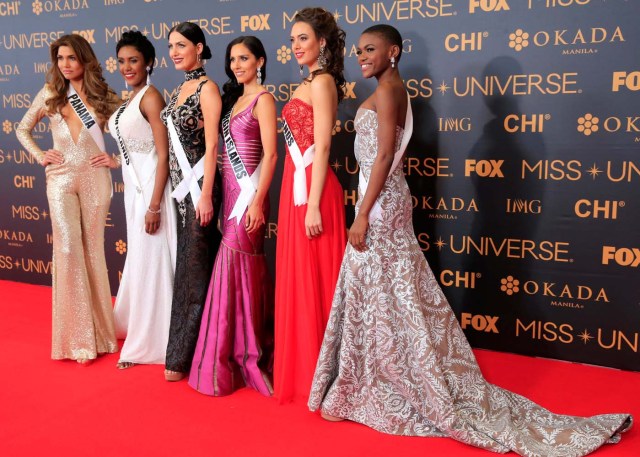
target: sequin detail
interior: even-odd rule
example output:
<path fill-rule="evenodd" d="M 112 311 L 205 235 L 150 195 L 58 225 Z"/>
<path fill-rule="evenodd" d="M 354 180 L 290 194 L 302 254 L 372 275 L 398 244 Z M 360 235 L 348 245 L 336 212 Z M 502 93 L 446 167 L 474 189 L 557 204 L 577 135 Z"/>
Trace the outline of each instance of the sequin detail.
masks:
<path fill-rule="evenodd" d="M 111 297 L 104 251 L 104 230 L 111 197 L 111 171 L 106 167 L 94 168 L 90 166 L 90 158 L 101 153 L 88 131 L 83 126 L 75 143 L 66 122 L 60 114 L 49 115 L 54 148 L 64 154 L 63 164 L 51 164 L 46 167 L 46 187 L 52 226 L 53 244 L 52 359 L 94 359 L 101 353 L 112 353 L 118 350 L 115 333 Z M 39 160 L 45 155 L 32 138 L 31 132 L 46 110 L 45 101 L 53 95 L 46 85 L 37 95 L 18 127 L 18 138 L 26 149 Z"/>

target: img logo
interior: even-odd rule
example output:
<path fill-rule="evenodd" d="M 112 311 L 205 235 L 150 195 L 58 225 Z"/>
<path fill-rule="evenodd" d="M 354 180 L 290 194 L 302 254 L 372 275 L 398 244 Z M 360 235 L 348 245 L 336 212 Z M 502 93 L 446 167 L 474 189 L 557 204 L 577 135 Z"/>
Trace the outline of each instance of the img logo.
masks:
<path fill-rule="evenodd" d="M 507 0 L 469 0 L 469 13 L 474 14 L 477 9 L 486 12 L 492 12 L 505 11 L 510 10 Z"/>
<path fill-rule="evenodd" d="M 542 202 L 538 200 L 514 199 L 508 198 L 506 200 L 506 213 L 511 214 L 542 214 Z"/>

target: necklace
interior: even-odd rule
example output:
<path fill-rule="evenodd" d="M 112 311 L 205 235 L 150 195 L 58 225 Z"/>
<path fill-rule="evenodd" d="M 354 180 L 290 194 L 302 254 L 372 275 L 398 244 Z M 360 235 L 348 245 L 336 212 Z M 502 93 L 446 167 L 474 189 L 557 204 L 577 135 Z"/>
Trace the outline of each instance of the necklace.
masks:
<path fill-rule="evenodd" d="M 187 81 L 194 80 L 206 75 L 206 70 L 202 67 L 198 67 L 198 68 L 185 72 L 185 81 Z"/>

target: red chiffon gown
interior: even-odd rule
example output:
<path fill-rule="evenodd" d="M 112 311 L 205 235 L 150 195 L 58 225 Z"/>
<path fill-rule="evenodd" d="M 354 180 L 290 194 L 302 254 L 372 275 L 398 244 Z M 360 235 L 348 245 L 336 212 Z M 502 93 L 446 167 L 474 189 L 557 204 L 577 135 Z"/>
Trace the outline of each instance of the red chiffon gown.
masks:
<path fill-rule="evenodd" d="M 346 243 L 346 232 L 343 190 L 335 174 L 328 168 L 320 202 L 323 233 L 311 240 L 306 237 L 305 228 L 306 205 L 294 206 L 293 193 L 293 176 L 295 168 L 287 149 L 280 194 L 276 259 L 275 322 L 274 395 L 280 403 L 298 400 L 306 402 L 309 396 L 312 380 L 331 307 L 332 299 Z M 282 113 L 287 122 L 302 153 L 313 143 L 313 107 L 296 97 L 284 106 Z M 310 191 L 313 163 L 306 168 L 307 192 Z"/>

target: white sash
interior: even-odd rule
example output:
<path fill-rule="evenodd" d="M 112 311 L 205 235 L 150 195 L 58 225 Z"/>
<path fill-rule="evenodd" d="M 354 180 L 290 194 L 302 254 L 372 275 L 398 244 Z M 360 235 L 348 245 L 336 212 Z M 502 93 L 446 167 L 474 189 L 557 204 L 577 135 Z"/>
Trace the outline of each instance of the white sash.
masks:
<path fill-rule="evenodd" d="M 250 203 L 253 201 L 257 191 L 262 163 L 261 161 L 250 177 L 249 174 L 238 152 L 233 139 L 230 133 L 230 121 L 232 109 L 229 111 L 222 121 L 222 132 L 226 147 L 227 156 L 232 167 L 237 181 L 240 187 L 241 191 L 231 212 L 228 219 L 236 218 L 236 223 L 239 224 L 242 217 Z"/>
<path fill-rule="evenodd" d="M 124 164 L 123 168 L 127 169 L 128 172 L 135 186 L 138 193 L 142 193 L 142 187 L 130 157 L 127 151 L 125 143 L 119 131 L 119 119 L 121 115 L 125 110 L 129 104 L 129 100 L 121 105 L 116 114 L 114 121 L 116 137 L 119 149 L 124 160 Z M 147 89 L 144 89 L 140 92 L 143 92 Z"/>
<path fill-rule="evenodd" d="M 106 152 L 106 150 L 103 133 L 98 123 L 93 117 L 76 91 L 70 82 L 67 94 L 67 99 L 75 112 L 78 116 L 98 147 L 102 152 Z"/>
<path fill-rule="evenodd" d="M 407 109 L 405 122 L 405 126 L 402 139 L 400 146 L 396 152 L 390 169 L 387 178 L 393 173 L 399 164 L 403 156 L 413 131 L 413 119 L 410 98 L 407 94 Z M 380 218 L 382 209 L 377 198 L 369 214 L 369 224 Z M 361 167 L 359 175 L 359 192 L 363 197 L 366 193 L 368 185 L 368 181 L 365 177 Z"/>
<path fill-rule="evenodd" d="M 283 118 L 283 131 L 286 143 L 293 162 L 295 167 L 294 178 L 294 206 L 300 206 L 306 204 L 308 199 L 307 191 L 306 174 L 305 170 L 313 161 L 315 153 L 315 144 L 312 145 L 302 154 L 286 121 Z"/>
<path fill-rule="evenodd" d="M 197 181 L 204 175 L 204 156 L 198 161 L 196 165 L 192 168 L 187 158 L 183 147 L 181 143 L 173 121 L 173 118 L 169 112 L 167 125 L 174 151 L 183 176 L 183 180 L 179 184 L 174 190 L 170 196 L 181 202 L 189 192 L 195 209 L 201 196 L 201 190 Z"/>
<path fill-rule="evenodd" d="M 69 86 L 67 94 L 67 99 L 75 113 L 76 113 L 98 147 L 103 153 L 106 153 L 105 143 L 103 133 L 97 121 L 95 120 L 71 83 L 69 81 Z M 111 192 L 110 197 L 113 197 L 113 184 L 110 178 Z"/>

